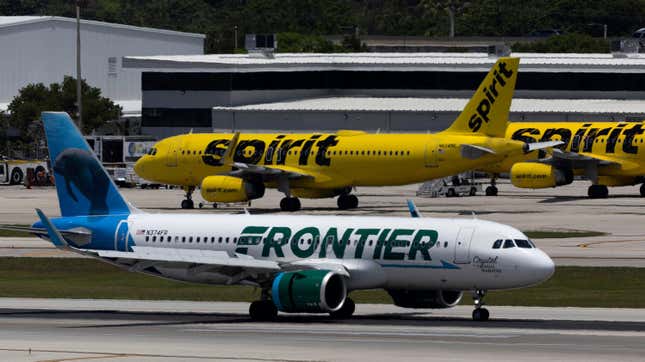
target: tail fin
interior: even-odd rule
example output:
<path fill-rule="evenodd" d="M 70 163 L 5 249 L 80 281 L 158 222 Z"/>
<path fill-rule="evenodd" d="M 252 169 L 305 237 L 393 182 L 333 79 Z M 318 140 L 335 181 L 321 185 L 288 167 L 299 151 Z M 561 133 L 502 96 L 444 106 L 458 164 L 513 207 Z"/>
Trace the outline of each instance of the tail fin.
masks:
<path fill-rule="evenodd" d="M 495 137 L 504 137 L 509 117 L 509 113 L 516 82 L 519 63 L 519 58 L 502 57 L 498 60 L 488 73 L 473 96 L 459 116 L 446 131 L 448 132 L 477 134 Z"/>
<path fill-rule="evenodd" d="M 67 113 L 59 112 L 43 112 L 42 116 L 51 162 L 51 166 L 54 172 L 58 197 L 62 216 L 104 215 L 113 214 L 126 214 L 131 212 L 127 202 L 123 199 L 115 185 Z"/>

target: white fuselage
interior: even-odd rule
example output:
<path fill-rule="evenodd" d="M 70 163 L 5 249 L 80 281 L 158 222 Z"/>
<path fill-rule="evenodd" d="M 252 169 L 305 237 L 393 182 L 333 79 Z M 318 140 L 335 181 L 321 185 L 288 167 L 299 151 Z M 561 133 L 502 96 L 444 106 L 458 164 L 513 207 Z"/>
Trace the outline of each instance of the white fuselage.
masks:
<path fill-rule="evenodd" d="M 553 273 L 554 265 L 551 259 L 539 249 L 527 246 L 527 242 L 509 243 L 504 240 L 529 240 L 524 234 L 510 226 L 476 219 L 398 218 L 387 217 L 319 216 L 241 215 L 131 214 L 128 218 L 128 228 L 131 236 L 130 245 L 150 247 L 224 251 L 230 254 L 246 254 L 260 260 L 273 260 L 282 265 L 303 265 L 324 264 L 343 265 L 349 272 L 348 289 L 384 288 L 389 289 L 448 290 L 499 289 L 523 287 L 541 282 Z M 165 268 L 160 271 L 169 278 L 214 284 L 231 282 L 226 277 L 206 271 L 196 273 L 185 268 Z M 503 240 L 499 248 L 492 248 L 496 240 Z"/>

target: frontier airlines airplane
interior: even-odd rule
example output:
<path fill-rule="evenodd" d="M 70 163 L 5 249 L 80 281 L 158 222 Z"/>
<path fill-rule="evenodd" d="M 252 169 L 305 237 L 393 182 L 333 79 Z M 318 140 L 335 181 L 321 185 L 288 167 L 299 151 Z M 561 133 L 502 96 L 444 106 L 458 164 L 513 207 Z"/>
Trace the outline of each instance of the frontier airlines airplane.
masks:
<path fill-rule="evenodd" d="M 188 134 L 171 137 L 158 142 L 134 167 L 138 175 L 150 181 L 183 186 L 186 191 L 186 199 L 181 203 L 182 208 L 193 208 L 192 193 L 199 185 L 203 199 L 212 202 L 241 202 L 263 197 L 266 187 L 276 188 L 286 195 L 279 204 L 283 211 L 297 211 L 302 207 L 298 198 L 329 198 L 338 196 L 337 203 L 340 210 L 358 207 L 358 198 L 350 193 L 355 186 L 385 186 L 409 184 L 452 175 L 503 161 L 507 158 L 522 155 L 527 152 L 560 144 L 562 142 L 548 142 L 530 143 L 504 138 L 519 62 L 519 58 L 500 58 L 489 72 L 461 114 L 448 129 L 436 134 L 370 134 L 360 131 L 339 131 L 333 134 Z"/>
<path fill-rule="evenodd" d="M 49 240 L 58 248 L 99 259 L 128 270 L 176 280 L 209 284 L 240 284 L 262 288 L 261 299 L 250 304 L 250 316 L 259 321 L 276 319 L 278 311 L 289 313 L 328 313 L 337 318 L 349 318 L 356 307 L 347 294 L 352 290 L 381 288 L 387 290 L 396 305 L 409 308 L 449 308 L 460 302 L 464 291 L 472 291 L 475 302 L 474 320 L 486 320 L 490 315 L 481 302 L 487 290 L 525 287 L 545 281 L 554 271 L 554 262 L 521 232 L 509 226 L 476 219 L 452 219 L 420 218 L 415 206 L 410 208 L 413 218 L 256 215 L 148 214 L 134 208 L 125 201 L 67 114 L 45 112 L 42 116 L 55 178 L 62 217 L 50 219 L 37 209 L 40 221 L 27 228 L 11 228 L 30 232 Z"/>

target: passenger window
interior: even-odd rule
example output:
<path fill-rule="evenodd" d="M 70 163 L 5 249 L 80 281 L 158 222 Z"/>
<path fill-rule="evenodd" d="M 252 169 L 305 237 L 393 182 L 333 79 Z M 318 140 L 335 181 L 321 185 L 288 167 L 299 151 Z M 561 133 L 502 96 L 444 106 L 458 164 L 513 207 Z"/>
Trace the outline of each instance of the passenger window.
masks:
<path fill-rule="evenodd" d="M 494 249 L 499 249 L 501 247 L 503 240 L 499 239 L 495 241 L 492 247 Z"/>
<path fill-rule="evenodd" d="M 222 237 L 219 237 L 218 240 L 219 243 L 222 243 Z"/>
<path fill-rule="evenodd" d="M 155 242 L 156 240 L 156 236 L 153 236 L 152 241 Z"/>
<path fill-rule="evenodd" d="M 510 239 L 506 239 L 504 243 L 503 248 L 511 248 L 515 247 L 514 241 Z"/>
<path fill-rule="evenodd" d="M 532 247 L 528 240 L 520 239 L 515 239 L 515 244 L 520 248 L 524 248 L 528 249 L 532 248 Z"/>
<path fill-rule="evenodd" d="M 186 242 L 186 238 L 184 235 L 182 238 L 182 243 L 185 243 Z"/>
<path fill-rule="evenodd" d="M 149 236 L 146 236 L 145 239 L 146 242 L 148 242 L 150 238 Z"/>
<path fill-rule="evenodd" d="M 445 243 L 444 241 L 444 248 L 447 248 L 448 244 L 447 240 Z"/>
<path fill-rule="evenodd" d="M 199 243 L 200 241 L 200 237 L 196 237 L 196 242 Z"/>
<path fill-rule="evenodd" d="M 193 237 L 192 236 L 190 237 L 189 238 L 188 242 L 191 243 L 193 242 Z"/>

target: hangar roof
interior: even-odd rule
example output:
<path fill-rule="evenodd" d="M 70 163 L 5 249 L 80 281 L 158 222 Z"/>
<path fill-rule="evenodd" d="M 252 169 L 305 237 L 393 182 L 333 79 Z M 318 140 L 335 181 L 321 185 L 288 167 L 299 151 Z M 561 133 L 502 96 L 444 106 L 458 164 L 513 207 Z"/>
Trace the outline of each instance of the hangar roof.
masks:
<path fill-rule="evenodd" d="M 118 24 L 98 21 L 81 19 L 81 24 L 98 26 L 130 30 L 160 34 L 198 38 L 202 39 L 206 38 L 204 34 L 191 33 L 175 31 L 144 27 L 140 27 L 122 24 Z M 43 22 L 50 22 L 55 21 L 73 23 L 77 23 L 75 18 L 52 16 L 0 16 L 0 31 L 5 28 L 21 25 Z"/>
<path fill-rule="evenodd" d="M 152 56 L 134 56 L 124 57 L 122 65 L 126 68 L 147 69 L 172 72 L 242 72 L 320 70 L 343 70 L 440 71 L 488 71 L 497 58 L 484 53 L 342 53 L 328 54 L 306 53 L 277 53 L 270 57 L 264 57 L 258 54 L 216 54 L 194 55 Z M 593 54 L 555 53 L 551 54 L 533 53 L 513 53 L 512 56 L 521 57 L 521 72 L 591 72 L 614 73 L 645 73 L 645 54 L 633 54 L 627 57 L 615 57 L 611 54 Z"/>
<path fill-rule="evenodd" d="M 244 112 L 314 111 L 323 112 L 361 111 L 366 112 L 460 112 L 469 100 L 464 98 L 416 98 L 352 97 L 324 97 L 280 102 L 255 104 L 232 107 L 214 107 L 213 110 Z M 591 99 L 529 99 L 517 98 L 512 101 L 511 111 L 519 113 L 565 113 L 598 114 L 645 114 L 645 101 L 637 100 Z"/>

